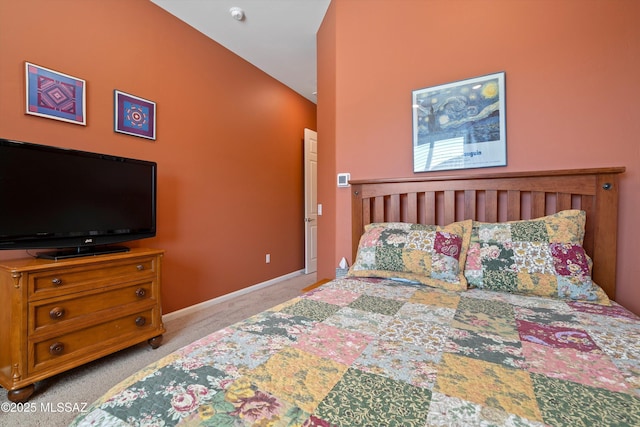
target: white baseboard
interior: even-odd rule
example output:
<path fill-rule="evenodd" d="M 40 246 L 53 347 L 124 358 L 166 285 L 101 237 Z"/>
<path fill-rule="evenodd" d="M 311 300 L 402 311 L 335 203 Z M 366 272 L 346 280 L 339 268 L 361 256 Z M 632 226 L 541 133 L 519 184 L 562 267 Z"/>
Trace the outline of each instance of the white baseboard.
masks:
<path fill-rule="evenodd" d="M 304 274 L 304 270 L 299 270 L 264 282 L 244 288 L 234 292 L 227 294 L 175 311 L 169 313 L 162 316 L 164 322 L 207 308 L 225 301 L 271 285 L 300 275 Z"/>

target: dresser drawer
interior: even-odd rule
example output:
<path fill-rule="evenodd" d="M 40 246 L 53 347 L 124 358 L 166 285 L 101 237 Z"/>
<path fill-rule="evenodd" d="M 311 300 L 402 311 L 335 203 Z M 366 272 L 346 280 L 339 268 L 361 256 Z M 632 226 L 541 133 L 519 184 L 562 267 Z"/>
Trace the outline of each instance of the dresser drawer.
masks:
<path fill-rule="evenodd" d="M 74 331 L 44 340 L 29 343 L 29 353 L 34 355 L 29 362 L 28 370 L 31 375 L 39 371 L 69 363 L 80 359 L 84 362 L 119 349 L 125 348 L 141 341 L 140 337 L 146 334 L 149 338 L 164 332 L 160 324 L 160 316 L 155 307 L 79 330 Z"/>
<path fill-rule="evenodd" d="M 43 300 L 39 300 L 29 303 L 29 333 L 40 332 L 44 333 L 50 328 L 58 328 L 75 323 L 82 323 L 84 317 L 108 316 L 110 311 L 126 309 L 130 305 L 156 298 L 154 281 L 150 279 L 134 283 L 130 283 L 123 287 L 117 287 L 107 290 L 91 291 Z"/>
<path fill-rule="evenodd" d="M 157 268 L 155 256 L 102 264 L 98 263 L 80 267 L 40 271 L 36 273 L 29 274 L 28 278 L 29 296 L 30 300 L 64 294 L 70 292 L 76 292 L 101 286 L 106 286 L 124 278 L 128 281 L 156 275 Z"/>

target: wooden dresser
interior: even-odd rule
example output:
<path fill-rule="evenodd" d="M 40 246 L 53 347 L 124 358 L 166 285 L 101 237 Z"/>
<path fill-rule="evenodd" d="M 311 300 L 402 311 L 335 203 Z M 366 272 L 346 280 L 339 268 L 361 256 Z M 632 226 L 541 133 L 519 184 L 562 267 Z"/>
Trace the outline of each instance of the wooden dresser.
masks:
<path fill-rule="evenodd" d="M 146 340 L 154 349 L 160 345 L 165 330 L 162 322 L 160 290 L 162 250 L 135 248 L 128 252 L 114 254 L 82 257 L 55 261 L 38 259 L 0 260 L 0 384 L 7 390 L 9 401 L 24 402 L 32 395 L 35 382 L 78 366 L 106 355 Z"/>

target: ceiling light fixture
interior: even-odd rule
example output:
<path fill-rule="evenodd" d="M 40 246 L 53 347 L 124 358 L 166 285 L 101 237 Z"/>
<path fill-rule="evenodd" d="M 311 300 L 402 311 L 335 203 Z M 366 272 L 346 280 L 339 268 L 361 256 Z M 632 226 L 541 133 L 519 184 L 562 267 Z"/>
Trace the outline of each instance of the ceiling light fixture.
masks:
<path fill-rule="evenodd" d="M 231 7 L 229 11 L 234 20 L 241 21 L 243 21 L 245 17 L 245 13 L 244 12 L 241 8 L 237 7 Z"/>

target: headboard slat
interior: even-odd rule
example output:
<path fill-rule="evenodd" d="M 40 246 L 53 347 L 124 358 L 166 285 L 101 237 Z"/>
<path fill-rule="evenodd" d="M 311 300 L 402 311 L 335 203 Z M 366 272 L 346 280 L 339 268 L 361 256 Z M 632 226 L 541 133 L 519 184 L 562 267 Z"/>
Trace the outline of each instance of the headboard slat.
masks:
<path fill-rule="evenodd" d="M 425 192 L 425 203 L 423 207 L 425 214 L 425 224 L 436 224 L 436 195 L 434 191 Z"/>
<path fill-rule="evenodd" d="M 418 223 L 418 200 L 417 193 L 407 193 L 407 209 L 406 222 L 413 223 Z"/>
<path fill-rule="evenodd" d="M 571 209 L 572 205 L 571 195 L 566 193 L 557 193 L 556 198 L 556 207 L 558 211 Z"/>
<path fill-rule="evenodd" d="M 464 213 L 465 218 L 474 218 L 478 215 L 476 214 L 477 210 L 477 195 L 475 190 L 465 190 L 464 193 L 465 202 Z"/>
<path fill-rule="evenodd" d="M 498 222 L 498 214 L 499 210 L 498 205 L 498 192 L 495 190 L 486 190 L 485 193 L 485 216 L 484 221 L 489 222 Z"/>
<path fill-rule="evenodd" d="M 508 199 L 507 216 L 507 221 L 516 220 L 521 218 L 521 192 L 516 190 L 509 190 L 507 194 L 508 194 L 507 201 Z"/>
<path fill-rule="evenodd" d="M 594 261 L 593 278 L 611 298 L 615 298 L 618 191 L 618 176 L 625 171 L 624 167 L 476 174 L 453 176 L 425 176 L 405 178 L 366 180 L 354 180 L 350 182 L 353 191 L 352 210 L 352 260 L 355 259 L 358 243 L 365 225 L 373 222 L 400 221 L 442 225 L 466 219 L 488 222 L 497 222 L 507 220 L 529 219 L 547 215 L 566 209 L 583 209 L 587 215 L 584 248 Z"/>
<path fill-rule="evenodd" d="M 536 218 L 540 217 L 545 216 L 547 211 L 546 206 L 546 200 L 545 193 L 541 191 L 533 191 L 531 194 L 532 199 L 531 202 L 531 211 L 530 218 Z"/>
<path fill-rule="evenodd" d="M 444 191 L 444 223 L 450 223 L 455 222 L 456 214 L 456 196 L 455 191 Z"/>
<path fill-rule="evenodd" d="M 387 222 L 401 222 L 401 217 L 400 194 L 394 194 L 389 197 L 389 210 L 388 208 L 389 215 L 386 219 Z"/>
<path fill-rule="evenodd" d="M 375 197 L 373 200 L 373 222 L 383 222 L 385 221 L 384 212 L 384 197 Z"/>

